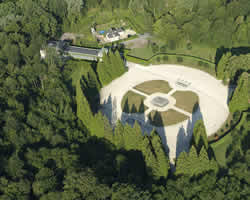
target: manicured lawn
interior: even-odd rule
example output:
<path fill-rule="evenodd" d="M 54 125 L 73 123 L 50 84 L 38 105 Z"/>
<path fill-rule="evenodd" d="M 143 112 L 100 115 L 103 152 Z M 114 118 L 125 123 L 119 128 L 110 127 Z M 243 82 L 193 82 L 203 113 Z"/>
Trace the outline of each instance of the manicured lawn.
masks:
<path fill-rule="evenodd" d="M 169 85 L 167 81 L 159 80 L 151 80 L 153 81 L 148 81 L 138 85 L 135 87 L 133 88 L 144 93 L 150 95 L 157 92 L 163 93 L 167 93 L 172 89 Z"/>
<path fill-rule="evenodd" d="M 180 48 L 175 49 L 177 50 L 167 50 L 167 53 L 172 53 L 181 54 L 190 55 L 202 58 L 210 61 L 213 62 L 215 61 L 216 49 L 207 47 L 196 46 L 194 45 L 193 44 L 192 49 L 188 50 L 186 47 Z"/>
<path fill-rule="evenodd" d="M 154 53 L 153 53 L 151 48 L 135 48 L 131 50 L 128 55 L 134 56 L 137 57 L 144 59 L 148 59 L 154 55 Z"/>
<path fill-rule="evenodd" d="M 124 96 L 122 100 L 121 106 L 123 111 L 123 112 L 128 113 L 144 113 L 144 112 L 147 108 L 143 103 L 145 97 L 131 91 L 128 91 Z"/>
<path fill-rule="evenodd" d="M 176 104 L 175 106 L 186 111 L 190 113 L 192 113 L 195 106 L 198 102 L 199 100 L 198 96 L 194 92 L 188 91 L 177 91 L 172 95 L 176 100 Z"/>
<path fill-rule="evenodd" d="M 161 55 L 154 57 L 148 62 L 147 61 L 147 65 L 152 64 L 177 64 L 182 65 L 193 68 L 201 70 L 206 72 L 215 77 L 216 77 L 215 68 L 215 64 L 209 63 L 199 59 L 187 56 L 182 56 L 170 55 L 164 56 L 166 55 Z M 182 62 L 178 62 L 177 58 L 180 57 L 182 58 Z M 167 57 L 167 60 L 163 58 Z"/>
<path fill-rule="evenodd" d="M 189 118 L 189 117 L 172 109 L 170 109 L 164 112 L 160 112 L 152 111 L 149 115 L 149 120 L 150 120 L 152 125 L 160 127 L 163 126 L 167 126 L 176 124 L 185 120 Z"/>
<path fill-rule="evenodd" d="M 226 151 L 228 147 L 232 142 L 232 138 L 230 133 L 223 138 L 216 142 L 211 145 L 212 148 L 215 154 L 216 159 L 221 166 L 226 166 Z"/>

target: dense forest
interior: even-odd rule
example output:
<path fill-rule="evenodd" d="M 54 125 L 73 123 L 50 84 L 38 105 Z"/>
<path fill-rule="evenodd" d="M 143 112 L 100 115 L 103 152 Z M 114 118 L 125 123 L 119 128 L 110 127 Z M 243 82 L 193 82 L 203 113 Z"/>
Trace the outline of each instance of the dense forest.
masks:
<path fill-rule="evenodd" d="M 139 200 L 188 200 L 230 199 L 250 200 L 250 115 L 249 111 L 250 29 L 250 0 L 106 0 L 0 0 L 0 200 L 52 200 L 56 199 L 71 200 Z M 227 166 L 219 165 L 207 140 L 205 129 L 202 121 L 196 122 L 189 152 L 182 152 L 176 162 L 176 166 L 171 166 L 158 135 L 154 130 L 149 136 L 143 136 L 138 122 L 132 127 L 119 122 L 112 128 L 107 118 L 98 111 L 99 106 L 97 97 L 100 89 L 125 72 L 119 52 L 115 49 L 103 57 L 103 62 L 91 62 L 75 60 L 65 62 L 53 51 L 44 60 L 40 59 L 40 49 L 45 46 L 48 40 L 59 38 L 63 32 L 80 28 L 90 16 L 108 12 L 114 15 L 125 10 L 130 13 L 139 31 L 151 33 L 172 46 L 182 45 L 189 42 L 217 48 L 217 77 L 227 82 L 237 85 L 229 103 L 231 113 L 246 113 L 237 127 L 231 131 L 233 139 L 227 150 Z"/>

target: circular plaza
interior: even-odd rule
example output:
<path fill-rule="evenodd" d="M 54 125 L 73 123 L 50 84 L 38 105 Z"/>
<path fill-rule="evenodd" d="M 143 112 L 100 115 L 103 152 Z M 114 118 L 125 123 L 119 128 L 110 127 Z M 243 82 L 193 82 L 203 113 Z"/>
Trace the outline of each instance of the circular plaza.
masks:
<path fill-rule="evenodd" d="M 178 156 L 180 152 L 188 150 L 194 124 L 198 120 L 202 119 L 206 128 L 207 134 L 209 136 L 216 132 L 223 124 L 226 120 L 229 114 L 227 103 L 228 93 L 228 89 L 221 82 L 210 75 L 202 71 L 184 66 L 174 65 L 154 65 L 146 67 L 138 64 L 128 63 L 129 71 L 102 89 L 100 93 L 100 98 L 103 112 L 114 126 L 117 120 L 133 125 L 137 121 L 145 134 L 149 134 L 153 129 L 157 130 L 168 153 L 171 161 Z"/>

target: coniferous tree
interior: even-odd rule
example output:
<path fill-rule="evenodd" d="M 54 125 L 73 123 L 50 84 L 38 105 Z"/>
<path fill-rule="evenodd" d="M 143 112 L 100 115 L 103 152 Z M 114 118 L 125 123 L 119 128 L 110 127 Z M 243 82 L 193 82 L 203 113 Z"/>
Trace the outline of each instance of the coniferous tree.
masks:
<path fill-rule="evenodd" d="M 187 164 L 188 156 L 187 152 L 183 151 L 184 152 L 181 152 L 176 160 L 176 173 L 177 175 L 182 174 L 185 170 L 186 172 Z"/>
<path fill-rule="evenodd" d="M 88 102 L 87 99 L 84 94 L 81 86 L 80 81 L 79 81 L 76 86 L 76 91 L 77 109 L 77 115 L 78 117 L 86 127 L 90 130 L 91 130 L 92 126 L 93 114 L 91 110 Z"/>
<path fill-rule="evenodd" d="M 103 87 L 104 86 L 109 82 L 109 77 L 106 71 L 107 70 L 106 68 L 106 64 L 105 66 L 104 62 L 98 62 L 97 67 L 97 73 L 100 81 Z"/>
<path fill-rule="evenodd" d="M 129 103 L 128 102 L 128 97 L 125 101 L 122 111 L 126 113 L 130 113 Z"/>
<path fill-rule="evenodd" d="M 117 69 L 119 72 L 119 76 L 123 74 L 125 72 L 125 68 L 124 63 L 122 59 L 118 50 L 117 50 L 114 55 L 115 55 L 115 57 L 117 65 Z"/>
<path fill-rule="evenodd" d="M 225 70 L 229 61 L 229 59 L 232 55 L 231 52 L 228 52 L 222 56 L 218 64 L 217 69 L 217 77 L 220 79 L 224 79 L 224 77 L 227 77 L 227 72 Z"/>
<path fill-rule="evenodd" d="M 150 143 L 150 139 L 146 136 L 145 136 L 142 142 L 142 148 L 141 150 L 143 154 L 146 165 L 146 169 L 147 173 L 155 179 L 159 179 L 161 175 L 160 174 L 158 170 L 159 166 L 158 165 L 157 159 L 153 151 L 152 147 Z"/>
<path fill-rule="evenodd" d="M 112 144 L 113 140 L 113 132 L 109 122 L 107 118 L 100 112 L 99 112 L 94 116 L 93 121 L 93 125 L 91 131 L 91 133 L 99 138 L 104 138 L 111 142 Z"/>
<path fill-rule="evenodd" d="M 124 141 L 125 149 L 128 150 L 140 150 L 140 144 L 141 144 L 143 140 L 143 136 L 141 132 L 141 129 L 137 121 L 135 121 L 133 128 L 128 124 L 127 123 L 124 127 Z"/>
<path fill-rule="evenodd" d="M 119 149 L 124 148 L 124 127 L 121 121 L 118 120 L 115 128 L 114 137 L 114 142 L 117 148 Z"/>
<path fill-rule="evenodd" d="M 249 87 L 250 89 L 249 80 L 249 74 L 246 72 L 245 71 L 240 77 L 237 84 L 237 87 L 233 95 L 232 99 L 229 104 L 230 111 L 233 112 L 237 111 L 237 110 L 241 111 L 246 110 L 250 107 L 249 100 L 249 93 L 250 95 Z"/>
<path fill-rule="evenodd" d="M 170 164 L 163 146 L 161 140 L 160 136 L 158 135 L 156 131 L 153 131 L 150 136 L 151 136 L 151 141 L 153 150 L 156 156 L 158 163 L 158 168 L 159 166 L 158 172 L 159 170 L 159 175 L 165 178 L 166 178 L 168 174 L 168 170 L 170 169 Z"/>
<path fill-rule="evenodd" d="M 199 153 L 201 149 L 204 146 L 207 151 L 208 149 L 208 143 L 206 131 L 204 124 L 202 120 L 200 120 L 196 122 L 193 130 L 192 142 L 193 144 L 196 148 Z"/>

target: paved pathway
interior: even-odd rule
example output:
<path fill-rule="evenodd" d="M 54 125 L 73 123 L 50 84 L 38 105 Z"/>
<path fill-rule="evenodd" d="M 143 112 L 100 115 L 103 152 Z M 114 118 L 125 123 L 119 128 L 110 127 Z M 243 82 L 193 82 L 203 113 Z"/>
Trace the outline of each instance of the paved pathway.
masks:
<path fill-rule="evenodd" d="M 136 89 L 132 88 L 130 90 L 136 93 L 145 97 L 146 97 L 150 96 Z"/>

